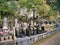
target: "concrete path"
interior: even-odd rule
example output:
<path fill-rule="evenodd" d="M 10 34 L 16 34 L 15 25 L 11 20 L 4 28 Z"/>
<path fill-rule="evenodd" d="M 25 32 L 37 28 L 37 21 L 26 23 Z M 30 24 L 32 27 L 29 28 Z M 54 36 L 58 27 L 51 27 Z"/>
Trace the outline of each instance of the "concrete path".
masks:
<path fill-rule="evenodd" d="M 46 41 L 40 44 L 37 45 L 60 45 L 60 32 L 58 33 L 54 36 Z"/>

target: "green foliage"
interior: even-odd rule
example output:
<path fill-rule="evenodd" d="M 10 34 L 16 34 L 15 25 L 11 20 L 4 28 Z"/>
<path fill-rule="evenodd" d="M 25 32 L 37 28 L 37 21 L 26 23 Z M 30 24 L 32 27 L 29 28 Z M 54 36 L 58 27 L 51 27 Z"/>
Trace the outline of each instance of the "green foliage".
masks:
<path fill-rule="evenodd" d="M 60 0 L 47 0 L 47 4 L 52 7 L 53 10 L 55 10 L 59 11 L 60 9 Z"/>
<path fill-rule="evenodd" d="M 8 0 L 9 1 L 5 0 L 7 1 L 3 0 L 1 2 L 0 0 L 1 5 L 0 3 L 0 12 L 3 18 L 3 16 L 8 16 L 13 14 L 14 15 L 16 13 L 13 13 L 17 11 L 17 8 L 15 2 L 10 1 Z"/>
<path fill-rule="evenodd" d="M 42 0 L 19 0 L 20 9 L 21 8 L 27 8 L 28 10 L 32 8 L 35 8 L 33 9 L 39 12 L 42 11 L 40 12 L 44 12 L 45 8 L 45 7 L 40 5 L 42 5 Z"/>
<path fill-rule="evenodd" d="M 18 3 L 18 4 L 20 7 L 21 8 L 27 8 L 28 12 L 31 8 L 37 11 L 40 15 L 47 15 L 47 17 L 53 15 L 55 15 L 55 11 L 53 10 L 60 9 L 58 8 L 60 3 L 59 2 L 58 4 L 59 0 L 49 0 L 51 1 L 47 0 L 48 3 L 46 4 L 45 4 L 44 0 L 19 0 Z M 7 0 L 9 1 L 5 0 L 0 0 L 0 11 L 7 12 L 8 13 L 12 12 L 12 13 L 17 11 L 17 8 L 15 2 L 12 2 L 12 0 Z M 48 12 L 47 9 L 46 7 L 48 7 L 44 5 L 46 5 L 49 4 L 48 6 L 51 6 L 47 8 L 49 8 Z M 50 10 L 50 8 L 51 8 L 51 9 Z"/>
<path fill-rule="evenodd" d="M 40 15 L 44 15 L 44 13 L 46 9 L 44 6 L 37 5 L 36 7 L 38 12 Z"/>
<path fill-rule="evenodd" d="M 11 12 L 16 11 L 16 7 L 17 8 L 15 3 L 13 2 L 4 2 L 3 5 L 3 10 L 1 11 L 8 11 L 6 12 L 10 11 L 8 12 L 13 11 Z"/>
<path fill-rule="evenodd" d="M 0 14 L 0 18 L 1 20 L 1 16 Z"/>

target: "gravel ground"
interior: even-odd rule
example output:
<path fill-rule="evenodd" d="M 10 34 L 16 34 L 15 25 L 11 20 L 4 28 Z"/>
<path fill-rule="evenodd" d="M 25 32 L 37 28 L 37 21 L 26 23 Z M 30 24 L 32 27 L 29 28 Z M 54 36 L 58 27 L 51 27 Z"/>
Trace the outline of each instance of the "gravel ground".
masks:
<path fill-rule="evenodd" d="M 46 41 L 38 45 L 60 45 L 60 32 L 58 33 L 54 36 Z"/>

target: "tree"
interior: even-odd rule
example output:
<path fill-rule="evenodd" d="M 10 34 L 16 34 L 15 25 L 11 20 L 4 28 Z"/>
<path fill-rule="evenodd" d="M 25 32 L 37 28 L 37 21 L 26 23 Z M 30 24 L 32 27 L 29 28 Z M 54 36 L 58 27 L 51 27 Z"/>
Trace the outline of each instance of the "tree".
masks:
<path fill-rule="evenodd" d="M 21 8 L 27 8 L 28 12 L 31 8 L 33 11 L 33 16 L 35 16 L 35 11 L 39 13 L 38 14 L 41 16 L 42 15 L 47 15 L 47 13 L 50 7 L 47 5 L 46 6 L 46 2 L 43 0 L 19 0 L 20 9 Z"/>
<path fill-rule="evenodd" d="M 15 2 L 9 1 L 4 1 L 6 2 L 2 1 L 1 2 L 0 7 L 1 5 L 0 9 L 1 9 L 0 11 L 2 14 L 3 15 L 7 16 L 5 15 L 9 16 L 9 14 L 11 14 L 15 15 L 15 14 L 17 10 L 17 8 Z"/>

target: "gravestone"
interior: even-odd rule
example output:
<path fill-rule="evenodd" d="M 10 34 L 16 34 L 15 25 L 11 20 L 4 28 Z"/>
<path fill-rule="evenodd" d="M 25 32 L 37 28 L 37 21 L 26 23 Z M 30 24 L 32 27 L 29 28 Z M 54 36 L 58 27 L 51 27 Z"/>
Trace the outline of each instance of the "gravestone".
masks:
<path fill-rule="evenodd" d="M 4 18 L 3 21 L 3 28 L 1 29 L 5 30 L 8 30 L 8 27 L 7 18 Z"/>
<path fill-rule="evenodd" d="M 18 21 L 19 20 L 15 19 L 15 27 L 16 37 L 19 37 L 19 26 Z"/>

